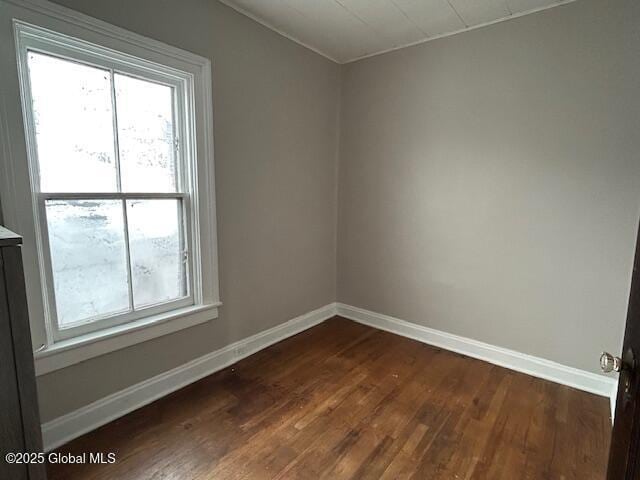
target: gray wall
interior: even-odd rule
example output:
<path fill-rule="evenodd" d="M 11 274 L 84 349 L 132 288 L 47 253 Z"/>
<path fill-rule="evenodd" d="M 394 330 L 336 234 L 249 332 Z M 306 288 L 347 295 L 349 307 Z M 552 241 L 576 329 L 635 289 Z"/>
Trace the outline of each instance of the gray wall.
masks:
<path fill-rule="evenodd" d="M 46 421 L 121 389 L 184 363 L 230 343 L 278 324 L 335 300 L 337 126 L 340 80 L 339 66 L 265 28 L 214 0 L 61 0 L 61 4 L 124 28 L 204 56 L 212 60 L 213 72 L 216 177 L 221 295 L 223 303 L 218 320 L 90 360 L 41 377 L 38 381 L 42 418 Z"/>
<path fill-rule="evenodd" d="M 349 64 L 343 68 L 341 147 L 339 181 L 338 301 L 595 372 L 602 348 L 619 353 L 624 325 L 640 199 L 640 3 L 636 0 L 581 0 L 571 4 L 477 30 Z"/>
<path fill-rule="evenodd" d="M 593 371 L 601 348 L 618 351 L 622 334 L 640 199 L 640 136 L 637 131 L 640 114 L 639 6 L 634 0 L 582 0 L 567 6 L 340 67 L 262 27 L 213 0 L 57 0 L 67 6 L 122 27 L 208 57 L 213 61 L 215 141 L 221 296 L 224 303 L 218 320 L 87 361 L 39 378 L 42 418 L 46 421 L 216 349 L 335 300 Z M 342 124 L 338 210 L 336 176 L 339 120 Z M 336 212 L 339 220 L 338 261 L 341 270 L 336 273 Z"/>

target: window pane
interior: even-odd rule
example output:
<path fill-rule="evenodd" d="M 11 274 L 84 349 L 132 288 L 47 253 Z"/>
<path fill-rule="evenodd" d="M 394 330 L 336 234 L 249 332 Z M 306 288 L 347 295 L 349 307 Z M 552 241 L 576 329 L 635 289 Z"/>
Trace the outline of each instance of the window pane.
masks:
<path fill-rule="evenodd" d="M 114 74 L 118 127 L 122 185 L 123 191 L 134 192 L 176 192 L 176 172 L 174 154 L 173 111 L 172 87 L 165 86 L 119 74 Z"/>
<path fill-rule="evenodd" d="M 186 296 L 186 291 L 181 232 L 181 201 L 174 199 L 160 199 L 146 200 L 127 200 L 127 209 L 134 303 L 135 307 L 160 303 Z"/>
<path fill-rule="evenodd" d="M 129 309 L 128 275 L 126 261 L 122 200 L 77 200 L 71 201 L 51 200 L 46 202 L 46 208 L 58 319 L 59 327 L 65 327 L 72 323 L 119 312 L 123 312 Z"/>
<path fill-rule="evenodd" d="M 117 187 L 115 160 L 110 75 L 108 71 L 29 51 L 28 60 L 39 167 L 41 192 L 78 192 L 115 191 Z"/>

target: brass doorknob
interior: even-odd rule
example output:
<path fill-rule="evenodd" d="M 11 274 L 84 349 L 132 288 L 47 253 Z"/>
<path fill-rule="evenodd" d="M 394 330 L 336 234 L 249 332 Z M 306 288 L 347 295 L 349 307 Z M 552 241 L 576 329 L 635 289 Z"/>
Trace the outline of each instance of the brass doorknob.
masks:
<path fill-rule="evenodd" d="M 603 372 L 608 373 L 613 371 L 620 372 L 622 368 L 622 361 L 620 357 L 615 357 L 607 352 L 602 352 L 600 359 L 600 365 Z"/>

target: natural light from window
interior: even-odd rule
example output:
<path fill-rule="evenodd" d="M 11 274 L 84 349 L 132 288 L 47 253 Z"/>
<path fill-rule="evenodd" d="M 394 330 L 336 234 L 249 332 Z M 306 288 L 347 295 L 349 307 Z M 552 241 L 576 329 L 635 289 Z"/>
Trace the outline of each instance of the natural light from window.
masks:
<path fill-rule="evenodd" d="M 58 326 L 62 329 L 178 300 L 188 295 L 188 274 L 183 201 L 177 144 L 174 87 L 42 53 L 30 51 L 27 56 L 37 150 L 40 191 L 46 198 L 44 203 Z"/>

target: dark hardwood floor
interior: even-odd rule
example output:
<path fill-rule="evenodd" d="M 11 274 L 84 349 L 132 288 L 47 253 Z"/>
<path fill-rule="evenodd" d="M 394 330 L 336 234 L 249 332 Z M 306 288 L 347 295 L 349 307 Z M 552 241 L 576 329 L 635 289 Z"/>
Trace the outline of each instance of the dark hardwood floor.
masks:
<path fill-rule="evenodd" d="M 374 479 L 579 479 L 604 479 L 610 431 L 608 400 L 413 341 L 336 317 L 316 327 L 284 341 L 61 447 L 60 452 L 116 452 L 117 462 L 110 465 L 61 465 L 49 467 L 50 479 L 160 480 L 369 478 Z"/>

